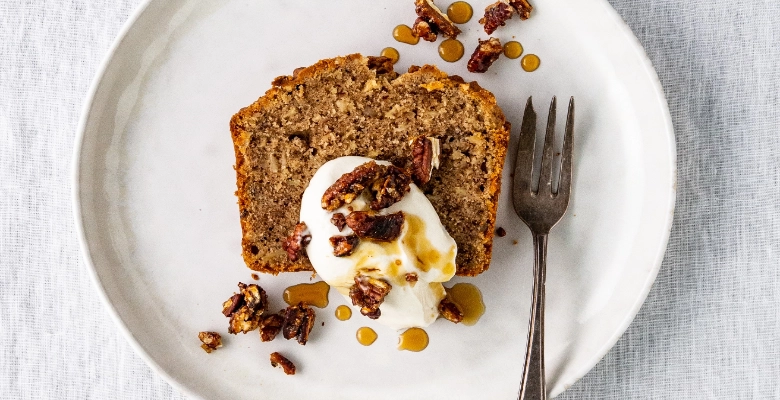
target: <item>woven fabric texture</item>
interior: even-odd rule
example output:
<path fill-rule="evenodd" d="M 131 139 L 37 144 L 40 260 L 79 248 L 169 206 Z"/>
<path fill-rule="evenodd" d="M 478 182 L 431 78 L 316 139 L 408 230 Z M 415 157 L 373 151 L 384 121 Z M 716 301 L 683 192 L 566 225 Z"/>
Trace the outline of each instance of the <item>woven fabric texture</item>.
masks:
<path fill-rule="evenodd" d="M 765 0 L 610 0 L 643 44 L 657 70 L 667 96 L 677 138 L 679 174 L 677 208 L 667 254 L 657 280 L 638 316 L 617 344 L 596 367 L 559 399 L 780 399 L 780 21 L 780 2 Z M 126 342 L 103 308 L 83 266 L 72 221 L 69 176 L 75 129 L 89 84 L 118 31 L 140 0 L 95 1 L 77 0 L 60 1 L 0 0 L 0 339 L 0 398 L 129 399 L 145 398 L 174 399 L 185 397 L 147 367 Z"/>

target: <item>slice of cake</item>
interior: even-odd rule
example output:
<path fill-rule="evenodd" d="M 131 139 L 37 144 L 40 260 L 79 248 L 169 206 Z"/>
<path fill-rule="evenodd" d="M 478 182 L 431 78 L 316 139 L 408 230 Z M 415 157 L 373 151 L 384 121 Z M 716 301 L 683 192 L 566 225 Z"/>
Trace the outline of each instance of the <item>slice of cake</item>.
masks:
<path fill-rule="evenodd" d="M 243 236 L 242 243 L 244 261 L 253 270 L 271 273 L 313 270 L 306 256 L 291 262 L 282 245 L 299 220 L 301 197 L 315 171 L 327 161 L 344 156 L 361 156 L 388 161 L 401 168 L 412 168 L 412 140 L 421 136 L 438 138 L 440 145 L 439 168 L 433 170 L 429 182 L 420 187 L 436 210 L 445 228 L 457 243 L 457 275 L 475 276 L 489 267 L 502 170 L 509 138 L 509 126 L 493 95 L 475 82 L 467 83 L 457 76 L 449 76 L 433 66 L 412 67 L 404 74 L 395 73 L 390 59 L 355 54 L 321 61 L 310 67 L 297 69 L 293 75 L 276 78 L 265 95 L 233 116 L 230 126 L 236 154 L 237 192 Z"/>

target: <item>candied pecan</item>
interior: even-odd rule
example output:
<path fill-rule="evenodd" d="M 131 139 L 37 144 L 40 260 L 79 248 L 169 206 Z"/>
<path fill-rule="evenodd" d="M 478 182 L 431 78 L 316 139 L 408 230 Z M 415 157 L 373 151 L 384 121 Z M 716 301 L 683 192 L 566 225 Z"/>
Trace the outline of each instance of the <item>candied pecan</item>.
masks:
<path fill-rule="evenodd" d="M 487 41 L 479 40 L 479 44 L 473 53 L 467 64 L 468 71 L 476 73 L 485 73 L 491 65 L 498 59 L 503 50 L 501 43 L 498 38 L 489 38 Z"/>
<path fill-rule="evenodd" d="M 418 16 L 427 22 L 432 26 L 435 26 L 437 30 L 449 38 L 454 39 L 461 33 L 460 29 L 434 4 L 432 0 L 415 0 L 415 11 Z"/>
<path fill-rule="evenodd" d="M 284 319 L 281 327 L 284 338 L 288 340 L 294 338 L 302 345 L 306 344 L 309 335 L 314 325 L 315 319 L 315 314 L 314 310 L 302 302 L 295 306 L 290 306 L 284 311 Z"/>
<path fill-rule="evenodd" d="M 275 352 L 270 354 L 270 360 L 272 367 L 276 367 L 281 366 L 285 374 L 290 375 L 294 375 L 296 371 L 295 365 L 288 359 L 277 352 Z"/>
<path fill-rule="evenodd" d="M 401 199 L 408 190 L 411 179 L 402 169 L 391 165 L 381 165 L 372 160 L 359 166 L 352 171 L 343 175 L 326 190 L 321 201 L 322 208 L 328 211 L 332 211 L 346 204 L 350 204 L 356 198 L 362 194 L 364 190 L 369 189 L 373 199 L 370 205 L 371 209 L 376 210 L 388 207 Z"/>
<path fill-rule="evenodd" d="M 262 343 L 273 340 L 281 330 L 284 319 L 280 314 L 272 314 L 264 317 L 261 321 L 259 327 L 259 331 Z"/>
<path fill-rule="evenodd" d="M 521 19 L 524 20 L 528 19 L 533 8 L 531 4 L 526 0 L 509 0 L 509 4 L 516 9 Z"/>
<path fill-rule="evenodd" d="M 479 20 L 479 23 L 484 25 L 484 30 L 487 34 L 491 34 L 499 27 L 505 25 L 507 20 L 511 19 L 515 11 L 513 7 L 504 0 L 500 0 L 485 8 L 485 12 L 484 17 Z"/>
<path fill-rule="evenodd" d="M 442 299 L 438 306 L 438 310 L 441 316 L 450 321 L 454 323 L 460 323 L 463 319 L 463 313 L 459 306 L 451 301 L 446 297 Z"/>
<path fill-rule="evenodd" d="M 412 178 L 417 185 L 421 186 L 430 181 L 433 169 L 439 167 L 440 143 L 439 139 L 432 137 L 418 136 L 412 140 Z"/>
<path fill-rule="evenodd" d="M 436 27 L 429 24 L 426 20 L 419 16 L 415 21 L 412 27 L 412 31 L 414 35 L 426 41 L 435 42 L 437 38 L 437 32 Z"/>
<path fill-rule="evenodd" d="M 371 239 L 379 241 L 391 241 L 395 239 L 400 235 L 404 221 L 404 215 L 401 211 L 392 214 L 371 216 L 368 212 L 357 211 L 349 214 L 346 219 L 346 223 L 354 232 L 359 238 Z"/>
<path fill-rule="evenodd" d="M 234 295 L 223 304 L 223 313 L 226 317 L 230 317 L 228 332 L 232 334 L 236 334 L 240 332 L 246 333 L 255 329 L 259 326 L 260 318 L 267 306 L 267 294 L 261 287 L 255 284 L 246 284 L 239 282 L 238 285 L 240 293 Z"/>
<path fill-rule="evenodd" d="M 346 221 L 345 217 L 343 213 L 334 213 L 331 218 L 330 221 L 334 226 L 336 226 L 340 233 L 343 229 L 346 225 Z"/>
<path fill-rule="evenodd" d="M 287 252 L 289 261 L 297 261 L 302 254 L 305 255 L 305 247 L 311 242 L 311 235 L 308 233 L 306 224 L 304 222 L 300 222 L 294 227 L 293 231 L 287 239 L 283 242 L 282 247 Z"/>
<path fill-rule="evenodd" d="M 333 252 L 335 256 L 340 257 L 348 256 L 352 253 L 359 242 L 358 236 L 354 235 L 343 236 L 337 235 L 329 238 L 330 244 L 333 246 L 334 250 Z"/>
<path fill-rule="evenodd" d="M 413 283 L 418 281 L 418 276 L 416 273 L 412 272 L 413 273 L 407 273 L 405 276 L 405 280 L 408 282 Z"/>
<path fill-rule="evenodd" d="M 349 296 L 352 300 L 353 305 L 361 307 L 361 314 L 375 320 L 380 317 L 381 313 L 379 308 L 385 298 L 392 288 L 390 284 L 383 280 L 377 279 L 361 275 L 354 277 L 355 284 L 350 287 Z"/>
<path fill-rule="evenodd" d="M 201 348 L 208 353 L 210 353 L 220 347 L 222 347 L 222 342 L 220 333 L 214 332 L 205 331 L 203 332 L 199 332 L 198 337 L 202 343 Z"/>

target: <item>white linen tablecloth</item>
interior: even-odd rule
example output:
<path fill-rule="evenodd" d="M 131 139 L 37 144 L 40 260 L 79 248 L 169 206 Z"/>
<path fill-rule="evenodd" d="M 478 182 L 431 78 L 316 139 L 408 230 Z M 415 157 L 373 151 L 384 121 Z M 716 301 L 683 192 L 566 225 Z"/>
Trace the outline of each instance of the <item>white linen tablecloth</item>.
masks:
<path fill-rule="evenodd" d="M 657 280 L 639 315 L 619 342 L 589 374 L 562 395 L 561 399 L 780 399 L 780 96 L 780 2 L 769 0 L 610 0 L 643 44 L 657 70 L 667 96 L 677 138 L 679 177 L 675 220 L 666 257 Z M 184 398 L 137 357 L 104 310 L 83 266 L 72 221 L 69 177 L 74 136 L 81 106 L 96 69 L 119 30 L 140 0 L 104 1 L 0 0 L 0 398 L 45 399 L 49 398 L 86 399 Z"/>

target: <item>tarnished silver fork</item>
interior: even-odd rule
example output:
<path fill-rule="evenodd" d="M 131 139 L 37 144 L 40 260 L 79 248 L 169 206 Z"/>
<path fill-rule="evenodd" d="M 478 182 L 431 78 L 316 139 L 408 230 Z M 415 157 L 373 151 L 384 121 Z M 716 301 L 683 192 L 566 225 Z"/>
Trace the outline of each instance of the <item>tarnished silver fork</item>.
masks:
<path fill-rule="evenodd" d="M 560 173 L 557 190 L 553 191 L 552 181 L 554 152 L 553 147 L 556 118 L 556 98 L 553 97 L 550 107 L 539 175 L 539 179 L 536 191 L 532 189 L 534 154 L 536 135 L 536 114 L 533 108 L 532 99 L 528 99 L 523 118 L 514 170 L 513 191 L 513 205 L 516 212 L 532 231 L 535 263 L 534 264 L 533 298 L 532 302 L 526 356 L 518 400 L 547 400 L 544 360 L 544 323 L 547 240 L 550 229 L 559 222 L 566 211 L 571 191 L 572 169 L 572 142 L 574 118 L 574 98 L 570 99 L 561 156 Z"/>

